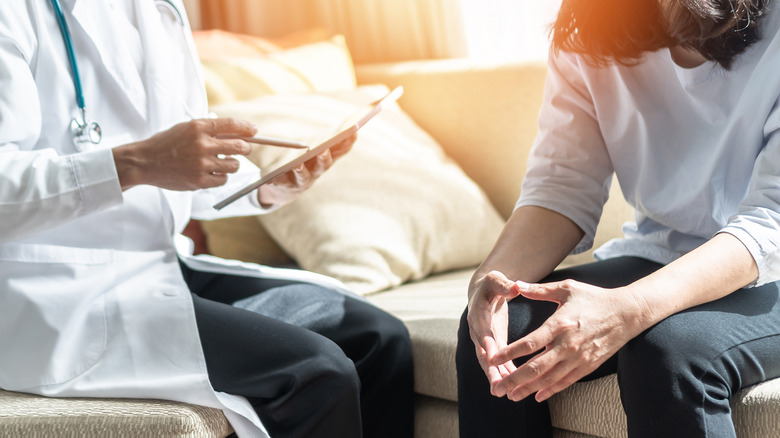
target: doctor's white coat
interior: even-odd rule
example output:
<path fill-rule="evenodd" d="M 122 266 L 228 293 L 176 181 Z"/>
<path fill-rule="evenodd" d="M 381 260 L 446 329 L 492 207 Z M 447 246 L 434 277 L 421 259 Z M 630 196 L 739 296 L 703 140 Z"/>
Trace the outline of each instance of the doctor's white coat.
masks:
<path fill-rule="evenodd" d="M 0 1 L 0 388 L 54 396 L 130 397 L 168 399 L 221 408 L 240 436 L 267 437 L 259 418 L 244 398 L 214 392 L 209 383 L 190 296 L 178 264 L 179 256 L 196 269 L 319 282 L 333 281 L 314 274 L 260 267 L 206 257 L 189 257 L 177 253 L 173 240 L 192 216 L 204 219 L 214 217 L 213 203 L 259 173 L 256 167 L 245 164 L 224 188 L 193 192 L 169 192 L 145 185 L 121 192 L 110 148 L 148 137 L 179 122 L 207 113 L 199 66 L 189 28 L 155 5 L 155 0 L 131 0 L 137 27 L 114 10 L 110 0 L 60 0 L 72 35 L 89 118 L 100 123 L 105 137 L 99 146 L 75 148 L 69 129 L 71 119 L 79 113 L 65 46 L 49 0 Z M 222 211 L 227 215 L 254 214 L 261 212 L 247 197 Z"/>

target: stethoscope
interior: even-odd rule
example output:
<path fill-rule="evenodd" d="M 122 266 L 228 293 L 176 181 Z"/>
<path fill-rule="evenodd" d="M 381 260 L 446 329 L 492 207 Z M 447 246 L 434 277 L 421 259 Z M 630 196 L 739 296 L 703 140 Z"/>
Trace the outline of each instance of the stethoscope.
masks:
<path fill-rule="evenodd" d="M 77 146 L 87 144 L 98 145 L 102 139 L 102 130 L 98 122 L 92 121 L 88 121 L 86 114 L 86 108 L 81 79 L 70 32 L 63 13 L 59 0 L 50 0 L 54 10 L 64 42 L 72 72 L 72 77 L 74 85 L 76 97 L 76 101 L 81 115 L 73 118 L 70 127 L 73 140 Z M 158 8 L 163 8 L 173 15 L 179 24 L 184 26 L 184 20 L 179 10 L 171 0 L 155 0 Z"/>

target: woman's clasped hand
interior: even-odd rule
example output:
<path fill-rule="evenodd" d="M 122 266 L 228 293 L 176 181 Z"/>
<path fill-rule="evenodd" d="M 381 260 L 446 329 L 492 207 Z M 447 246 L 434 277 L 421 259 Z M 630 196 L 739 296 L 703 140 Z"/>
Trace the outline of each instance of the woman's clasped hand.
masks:
<path fill-rule="evenodd" d="M 498 271 L 492 271 L 476 283 L 475 291 L 469 303 L 469 323 L 478 358 L 490 382 L 492 394 L 499 397 L 505 396 L 514 401 L 519 401 L 535 393 L 536 401 L 542 401 L 565 389 L 593 371 L 645 328 L 647 305 L 639 294 L 633 294 L 629 288 L 606 289 L 571 280 L 541 284 L 511 281 Z M 538 328 L 517 341 L 507 344 L 507 301 L 519 296 L 532 300 L 554 302 L 559 308 Z M 533 358 L 517 368 L 512 360 L 533 354 Z"/>

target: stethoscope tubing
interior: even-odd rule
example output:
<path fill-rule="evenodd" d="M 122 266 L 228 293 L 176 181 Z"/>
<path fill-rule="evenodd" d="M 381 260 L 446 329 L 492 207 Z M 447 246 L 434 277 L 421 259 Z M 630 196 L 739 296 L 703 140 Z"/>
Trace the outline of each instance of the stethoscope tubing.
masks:
<path fill-rule="evenodd" d="M 72 73 L 72 78 L 76 96 L 76 102 L 81 114 L 80 119 L 76 116 L 71 123 L 71 129 L 74 142 L 77 146 L 86 143 L 99 144 L 102 138 L 102 131 L 98 122 L 88 122 L 86 115 L 86 107 L 81 78 L 70 31 L 68 26 L 59 0 L 50 0 L 59 25 Z M 156 0 L 160 4 L 173 13 L 176 20 L 184 27 L 183 16 L 172 0 Z"/>
<path fill-rule="evenodd" d="M 51 0 L 55 15 L 59 23 L 60 30 L 66 47 L 66 50 L 73 76 L 73 81 L 76 94 L 77 105 L 83 113 L 85 109 L 85 101 L 83 93 L 82 84 L 71 36 L 64 14 L 63 14 L 59 0 Z"/>

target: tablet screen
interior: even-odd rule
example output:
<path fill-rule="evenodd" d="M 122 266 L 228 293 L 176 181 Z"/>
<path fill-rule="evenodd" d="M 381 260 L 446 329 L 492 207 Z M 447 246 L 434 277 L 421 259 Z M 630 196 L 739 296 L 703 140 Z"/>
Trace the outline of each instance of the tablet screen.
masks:
<path fill-rule="evenodd" d="M 384 106 L 397 100 L 403 93 L 403 87 L 397 87 L 382 98 L 370 104 L 342 122 L 334 131 L 326 135 L 324 140 L 316 144 L 307 151 L 279 167 L 265 174 L 258 180 L 250 184 L 214 205 L 213 208 L 219 210 L 252 191 L 297 167 L 312 158 L 324 152 L 328 149 L 353 136 L 357 131 L 382 110 Z"/>

